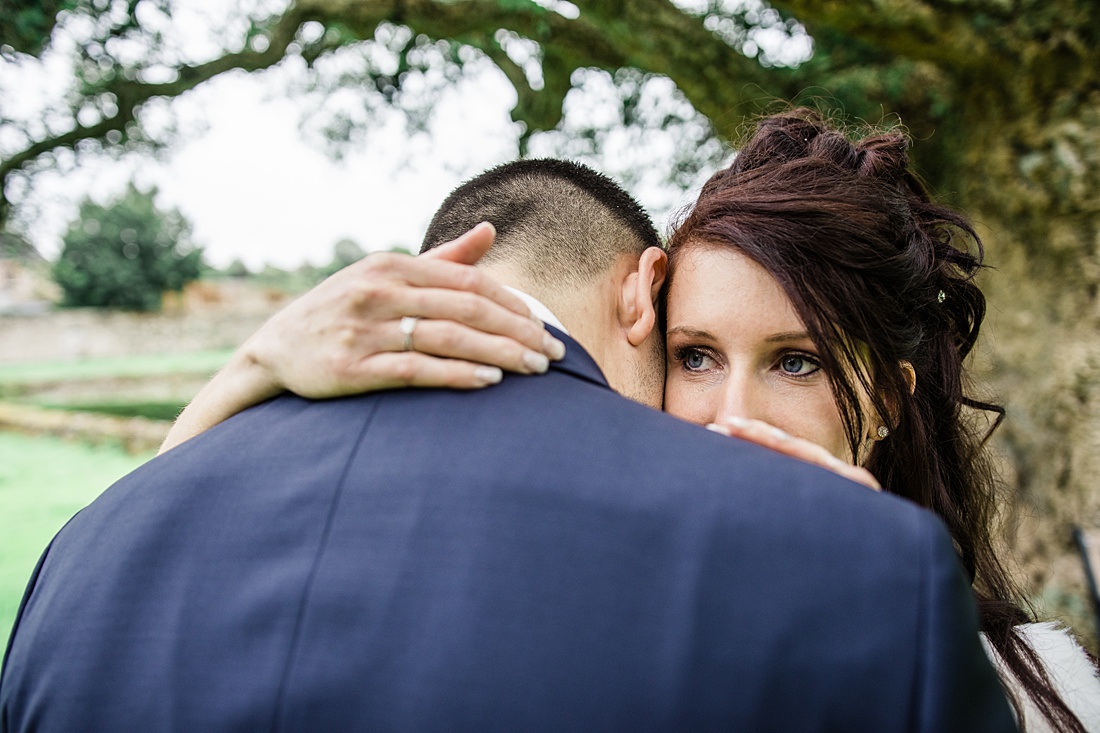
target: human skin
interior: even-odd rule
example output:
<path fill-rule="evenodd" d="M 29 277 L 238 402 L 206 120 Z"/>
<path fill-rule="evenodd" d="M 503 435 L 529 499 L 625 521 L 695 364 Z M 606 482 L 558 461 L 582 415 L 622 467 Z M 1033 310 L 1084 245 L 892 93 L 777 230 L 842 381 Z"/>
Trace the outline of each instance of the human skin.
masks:
<path fill-rule="evenodd" d="M 473 265 L 491 248 L 496 231 L 484 222 L 452 242 L 419 257 L 387 253 L 374 253 L 334 274 L 271 318 L 233 354 L 226 366 L 208 382 L 176 420 L 160 448 L 162 453 L 240 412 L 285 390 L 316 399 L 401 387 L 446 387 L 472 390 L 500 382 L 503 370 L 526 374 L 545 373 L 551 360 L 563 358 L 564 345 L 548 333 L 523 302 Z M 419 316 L 411 349 L 405 351 L 400 322 L 404 316 Z"/>
<path fill-rule="evenodd" d="M 679 252 L 667 300 L 667 360 L 664 411 L 695 424 L 725 427 L 721 432 L 750 439 L 802 459 L 821 464 L 868 485 L 875 485 L 867 472 L 854 470 L 862 456 L 852 456 L 843 424 L 816 346 L 780 285 L 765 269 L 744 255 L 723 246 L 696 244 Z M 864 415 L 875 414 L 865 392 L 860 403 Z"/>
<path fill-rule="evenodd" d="M 564 348 L 527 315 L 526 307 L 472 264 L 492 246 L 493 228 L 482 224 L 452 244 L 418 257 L 373 253 L 300 297 L 291 307 L 273 317 L 239 349 L 224 369 L 209 382 L 178 418 L 161 448 L 162 453 L 241 411 L 286 390 L 314 399 L 403 386 L 481 388 L 499 382 L 501 369 L 523 373 L 546 372 L 548 358 L 561 358 Z M 872 475 L 849 460 L 842 460 L 823 445 L 837 445 L 841 422 L 823 373 L 791 395 L 813 396 L 814 410 L 796 412 L 789 399 L 781 411 L 767 410 L 742 414 L 728 402 L 721 410 L 714 403 L 716 393 L 703 394 L 696 376 L 693 390 L 674 366 L 671 347 L 664 410 L 729 436 L 745 439 L 824 467 L 871 488 L 880 488 Z M 685 261 L 673 282 L 668 305 L 670 315 L 677 314 L 675 340 L 698 328 L 686 319 L 692 306 L 708 329 L 723 331 L 714 315 L 734 313 L 753 303 L 729 303 L 715 309 L 712 293 L 735 293 L 744 286 L 739 279 L 748 274 L 762 292 L 772 293 L 771 308 L 793 317 L 783 328 L 804 331 L 785 296 L 767 273 L 740 255 L 716 250 L 691 256 L 714 260 L 697 267 Z M 403 352 L 399 321 L 405 315 L 423 315 L 416 331 L 413 351 Z M 692 277 L 738 261 L 737 257 L 752 266 L 726 271 L 724 279 L 693 283 Z M 724 318 L 733 325 L 745 318 Z"/>

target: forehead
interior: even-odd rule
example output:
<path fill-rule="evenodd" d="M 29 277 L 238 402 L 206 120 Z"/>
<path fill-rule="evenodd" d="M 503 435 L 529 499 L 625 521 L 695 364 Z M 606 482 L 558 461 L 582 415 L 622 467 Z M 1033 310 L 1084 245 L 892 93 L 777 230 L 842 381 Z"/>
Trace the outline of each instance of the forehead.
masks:
<path fill-rule="evenodd" d="M 802 325 L 790 301 L 778 283 L 764 268 L 748 257 L 731 248 L 703 243 L 689 246 L 678 254 L 668 300 L 669 328 L 705 326 L 710 330 L 738 327 L 757 327 L 767 330 L 791 330 Z"/>

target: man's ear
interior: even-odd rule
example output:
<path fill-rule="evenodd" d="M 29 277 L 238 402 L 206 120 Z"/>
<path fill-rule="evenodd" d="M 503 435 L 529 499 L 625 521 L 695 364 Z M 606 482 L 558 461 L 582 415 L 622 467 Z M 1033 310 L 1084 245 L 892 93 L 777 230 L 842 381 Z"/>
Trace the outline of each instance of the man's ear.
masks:
<path fill-rule="evenodd" d="M 632 346 L 639 347 L 649 336 L 657 323 L 656 304 L 658 296 L 667 274 L 668 259 L 665 251 L 657 247 L 649 247 L 643 253 L 638 262 L 637 270 L 630 273 L 623 282 L 620 303 L 620 321 L 626 330 L 627 339 Z"/>

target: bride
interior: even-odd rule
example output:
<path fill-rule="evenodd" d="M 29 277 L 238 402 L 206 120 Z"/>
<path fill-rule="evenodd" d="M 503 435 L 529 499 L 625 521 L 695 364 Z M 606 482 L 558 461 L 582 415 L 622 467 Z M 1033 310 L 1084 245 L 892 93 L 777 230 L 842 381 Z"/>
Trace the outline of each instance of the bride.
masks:
<path fill-rule="evenodd" d="M 712 176 L 669 240 L 670 276 L 664 292 L 667 350 L 664 410 L 679 417 L 819 464 L 872 487 L 901 495 L 935 512 L 946 524 L 972 585 L 987 650 L 999 671 L 1022 728 L 1029 731 L 1100 731 L 1100 679 L 1091 660 L 1064 629 L 1036 622 L 994 549 L 990 532 L 999 502 L 977 413 L 992 413 L 994 430 L 1004 410 L 966 394 L 964 361 L 977 340 L 986 300 L 972 279 L 981 267 L 981 243 L 965 218 L 933 202 L 909 166 L 906 138 L 896 133 L 868 134 L 854 142 L 808 110 L 794 110 L 763 119 L 728 168 Z M 529 313 L 523 301 L 470 266 L 491 244 L 492 228 L 484 226 L 419 258 L 374 254 L 334 276 L 266 323 L 179 417 L 162 451 L 284 388 L 316 398 L 401 386 L 486 387 L 501 380 L 505 371 L 540 373 L 564 348 Z"/>

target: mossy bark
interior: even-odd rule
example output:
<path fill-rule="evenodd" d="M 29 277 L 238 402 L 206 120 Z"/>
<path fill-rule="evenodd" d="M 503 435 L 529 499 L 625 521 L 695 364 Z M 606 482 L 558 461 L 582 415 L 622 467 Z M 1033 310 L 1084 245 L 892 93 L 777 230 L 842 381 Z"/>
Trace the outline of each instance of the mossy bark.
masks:
<path fill-rule="evenodd" d="M 1008 417 L 995 442 L 1016 500 L 1015 517 L 1020 528 L 1008 538 L 1022 563 L 1027 583 L 1046 608 L 1072 621 L 1079 632 L 1093 637 L 1082 566 L 1072 547 L 1072 526 L 1100 527 L 1100 259 L 1100 91 L 1091 91 L 1066 104 L 1045 104 L 1004 117 L 983 110 L 965 123 L 973 135 L 965 153 L 966 175 L 961 177 L 960 201 L 987 232 L 988 262 L 997 268 L 982 279 L 991 305 L 982 372 L 1008 409 Z"/>

